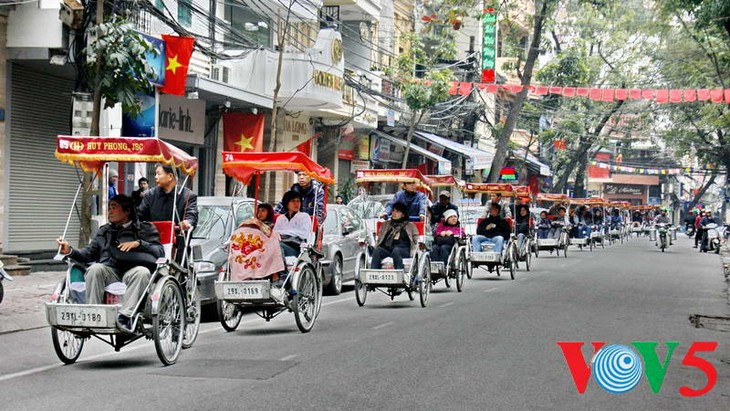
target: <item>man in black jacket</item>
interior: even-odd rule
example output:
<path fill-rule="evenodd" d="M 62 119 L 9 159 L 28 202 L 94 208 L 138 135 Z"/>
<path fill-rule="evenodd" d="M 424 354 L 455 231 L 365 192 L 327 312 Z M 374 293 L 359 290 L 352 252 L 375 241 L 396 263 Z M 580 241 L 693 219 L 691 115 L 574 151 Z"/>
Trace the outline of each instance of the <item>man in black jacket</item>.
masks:
<path fill-rule="evenodd" d="M 174 171 L 171 166 L 161 164 L 157 164 L 155 172 L 155 181 L 157 186 L 149 191 L 143 196 L 142 201 L 138 209 L 138 217 L 140 221 L 170 221 L 173 217 L 173 202 L 175 202 L 174 220 L 184 231 L 196 226 L 198 217 L 197 202 L 197 195 L 185 187 L 178 191 L 176 202 L 174 199 L 177 183 Z"/>
<path fill-rule="evenodd" d="M 324 198 L 324 187 L 318 182 L 313 180 L 310 176 L 303 172 L 297 173 L 298 182 L 292 185 L 290 190 L 300 194 L 302 202 L 301 211 L 311 216 L 315 215 L 315 205 L 316 207 L 316 216 L 319 223 L 322 224 L 326 217 Z M 285 204 L 280 201 L 275 207 L 275 212 L 282 214 L 287 212 Z"/>
<path fill-rule="evenodd" d="M 436 226 L 443 218 L 443 214 L 448 210 L 453 210 L 458 214 L 458 207 L 450 202 L 451 198 L 450 192 L 446 190 L 442 190 L 439 195 L 439 201 L 431 207 L 431 218 L 430 222 L 434 230 Z"/>
<path fill-rule="evenodd" d="M 131 330 L 132 318 L 136 306 L 150 280 L 151 273 L 156 267 L 155 261 L 164 255 L 163 247 L 160 242 L 157 229 L 150 223 L 139 223 L 134 217 L 134 203 L 130 196 L 118 195 L 109 202 L 108 213 L 109 223 L 101 226 L 90 244 L 81 249 L 74 249 L 63 239 L 57 239 L 61 252 L 80 262 L 91 264 L 85 275 L 87 304 L 103 304 L 104 292 L 105 287 L 114 282 L 122 281 L 127 287 L 123 298 L 118 320 L 123 327 Z"/>
<path fill-rule="evenodd" d="M 477 227 L 476 234 L 472 239 L 472 251 L 481 253 L 483 244 L 494 244 L 493 252 L 501 253 L 505 239 L 510 237 L 510 230 L 509 225 L 505 219 L 500 216 L 501 210 L 501 204 L 494 202 L 490 204 L 489 216 L 481 221 Z"/>

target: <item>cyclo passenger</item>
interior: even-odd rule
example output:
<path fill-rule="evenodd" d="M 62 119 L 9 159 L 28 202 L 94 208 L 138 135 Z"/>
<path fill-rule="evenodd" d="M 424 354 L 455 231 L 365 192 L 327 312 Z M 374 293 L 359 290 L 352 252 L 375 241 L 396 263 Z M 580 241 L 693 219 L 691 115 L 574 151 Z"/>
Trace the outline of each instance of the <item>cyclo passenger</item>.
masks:
<path fill-rule="evenodd" d="M 580 206 L 576 211 L 574 216 L 575 217 L 571 219 L 570 223 L 572 227 L 571 231 L 574 238 L 582 239 L 583 238 L 590 238 L 591 230 L 590 223 L 586 220 L 590 220 L 590 213 L 588 209 L 584 206 Z"/>
<path fill-rule="evenodd" d="M 62 238 L 57 239 L 61 254 L 68 255 L 74 260 L 91 264 L 85 273 L 86 291 L 86 303 L 91 304 L 103 304 L 105 287 L 121 280 L 127 287 L 123 297 L 117 320 L 124 330 L 132 331 L 134 310 L 146 287 L 150 280 L 151 274 L 156 268 L 156 260 L 165 254 L 156 227 L 150 223 L 137 221 L 134 211 L 134 199 L 121 193 L 110 200 L 108 208 L 108 223 L 100 227 L 96 235 L 89 245 L 81 249 L 74 249 Z"/>
<path fill-rule="evenodd" d="M 406 207 L 405 215 L 425 222 L 428 208 L 428 200 L 425 194 L 420 192 L 416 191 L 417 186 L 415 181 L 411 182 L 406 182 L 402 184 L 402 190 L 396 193 L 390 201 L 386 204 L 384 212 L 379 217 L 384 218 L 391 215 L 394 205 L 394 204 L 399 202 L 405 205 Z"/>
<path fill-rule="evenodd" d="M 318 181 L 313 181 L 311 177 L 304 172 L 298 172 L 298 182 L 292 185 L 289 191 L 295 192 L 299 194 L 301 203 L 301 211 L 313 217 L 316 204 L 316 216 L 320 226 L 326 218 L 324 200 L 324 190 Z M 286 205 L 283 200 L 278 203 L 274 209 L 275 213 L 287 213 Z"/>
<path fill-rule="evenodd" d="M 510 230 L 509 225 L 505 219 L 500 216 L 501 208 L 500 203 L 491 203 L 488 217 L 482 220 L 478 225 L 476 230 L 476 234 L 472 239 L 472 249 L 476 252 L 481 252 L 483 245 L 490 244 L 494 244 L 493 252 L 498 253 L 502 252 L 505 239 L 510 237 Z"/>
<path fill-rule="evenodd" d="M 382 269 L 382 260 L 388 257 L 392 258 L 395 269 L 404 269 L 403 259 L 411 257 L 415 252 L 418 246 L 418 230 L 415 224 L 410 221 L 407 213 L 408 207 L 403 202 L 397 202 L 392 205 L 392 214 L 391 219 L 383 223 L 378 234 L 378 240 L 372 255 L 371 266 L 372 269 Z"/>
<path fill-rule="evenodd" d="M 620 216 L 620 212 L 618 209 L 614 208 L 611 215 L 609 222 L 611 231 L 612 230 L 618 230 L 623 222 L 623 218 Z"/>
<path fill-rule="evenodd" d="M 541 211 L 537 229 L 538 233 L 538 239 L 547 239 L 551 229 L 551 221 L 548 217 L 547 211 Z"/>
<path fill-rule="evenodd" d="M 311 218 L 309 214 L 301 211 L 302 201 L 301 193 L 291 190 L 284 194 L 281 202 L 286 211 L 276 219 L 273 230 L 281 236 L 281 241 L 280 245 L 284 257 L 298 257 L 300 253 L 300 248 L 302 244 L 307 242 L 311 231 Z"/>
<path fill-rule="evenodd" d="M 533 227 L 533 222 L 530 215 L 529 208 L 527 205 L 523 204 L 518 206 L 516 211 L 517 215 L 515 222 L 518 241 L 518 250 L 521 250 L 524 242 L 525 237 L 529 235 L 530 231 Z"/>
<path fill-rule="evenodd" d="M 434 242 L 432 248 L 431 255 L 432 261 L 440 261 L 444 263 L 444 266 L 448 265 L 448 261 L 452 248 L 456 244 L 457 238 L 464 237 L 465 233 L 458 220 L 458 214 L 454 209 L 448 209 L 443 214 L 443 221 L 439 222 L 434 232 Z"/>
<path fill-rule="evenodd" d="M 548 236 L 554 239 L 558 239 L 564 227 L 569 227 L 570 223 L 567 214 L 567 209 L 561 205 L 557 207 L 557 216 L 552 220 L 551 224 L 551 228 Z"/>

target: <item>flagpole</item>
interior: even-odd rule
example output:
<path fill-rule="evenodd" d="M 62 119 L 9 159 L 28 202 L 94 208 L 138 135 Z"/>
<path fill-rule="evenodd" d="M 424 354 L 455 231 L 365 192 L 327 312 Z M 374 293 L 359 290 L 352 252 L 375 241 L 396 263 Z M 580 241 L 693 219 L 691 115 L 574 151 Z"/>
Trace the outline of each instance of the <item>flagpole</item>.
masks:
<path fill-rule="evenodd" d="M 154 124 L 154 129 L 152 133 L 153 137 L 157 138 L 159 137 L 158 133 L 159 127 L 159 118 L 160 96 L 159 88 L 154 86 L 155 93 L 155 101 Z"/>

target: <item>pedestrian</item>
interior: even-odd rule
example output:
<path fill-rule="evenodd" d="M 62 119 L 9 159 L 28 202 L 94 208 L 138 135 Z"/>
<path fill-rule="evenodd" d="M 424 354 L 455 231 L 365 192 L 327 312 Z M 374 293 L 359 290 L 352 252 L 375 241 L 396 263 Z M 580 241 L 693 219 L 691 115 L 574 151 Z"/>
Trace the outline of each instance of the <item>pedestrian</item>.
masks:
<path fill-rule="evenodd" d="M 90 244 L 81 249 L 73 249 L 64 238 L 57 239 L 61 254 L 70 256 L 73 260 L 91 264 L 85 273 L 86 291 L 86 300 L 88 304 L 103 304 L 105 287 L 115 282 L 123 282 L 127 287 L 123 297 L 117 320 L 123 328 L 132 331 L 135 307 L 147 288 L 151 275 L 156 269 L 156 261 L 165 254 L 157 229 L 152 223 L 140 222 L 135 217 L 133 199 L 121 193 L 110 200 L 108 211 L 108 223 L 100 227 Z"/>
<path fill-rule="evenodd" d="M 117 192 L 117 187 L 116 185 L 118 181 L 118 175 L 117 171 L 110 168 L 108 171 L 109 176 L 108 179 L 108 199 L 110 200 L 115 197 L 118 193 Z"/>
<path fill-rule="evenodd" d="M 703 231 L 700 224 L 703 217 L 701 212 L 698 211 L 694 221 L 695 233 L 695 239 L 693 248 L 697 248 L 702 238 Z"/>
<path fill-rule="evenodd" d="M 141 177 L 138 181 L 138 189 L 132 192 L 131 196 L 134 201 L 135 207 L 139 207 L 142 201 L 142 197 L 146 194 L 149 188 L 148 180 L 144 177 Z"/>

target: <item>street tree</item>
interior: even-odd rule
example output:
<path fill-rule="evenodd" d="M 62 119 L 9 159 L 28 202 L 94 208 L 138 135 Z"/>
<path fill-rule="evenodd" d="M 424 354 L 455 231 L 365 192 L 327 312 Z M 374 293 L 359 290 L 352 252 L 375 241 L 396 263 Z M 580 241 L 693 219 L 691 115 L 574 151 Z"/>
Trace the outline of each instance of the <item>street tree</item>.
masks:
<path fill-rule="evenodd" d="M 87 86 L 93 93 L 93 106 L 90 132 L 91 136 L 98 136 L 100 132 L 99 126 L 102 107 L 102 100 L 106 108 L 121 104 L 124 111 L 134 115 L 140 113 L 140 104 L 137 98 L 138 94 L 151 92 L 153 86 L 149 81 L 155 77 L 155 72 L 145 57 L 146 53 L 157 53 L 156 49 L 149 43 L 121 16 L 113 16 L 105 23 L 101 6 L 97 12 L 97 25 L 91 29 L 92 33 L 91 40 L 83 51 L 85 76 L 88 82 Z M 79 244 L 84 245 L 89 241 L 91 230 L 91 212 L 93 173 L 85 173 L 83 191 L 81 198 L 81 214 Z"/>

